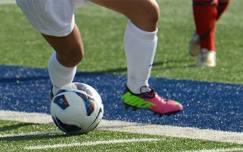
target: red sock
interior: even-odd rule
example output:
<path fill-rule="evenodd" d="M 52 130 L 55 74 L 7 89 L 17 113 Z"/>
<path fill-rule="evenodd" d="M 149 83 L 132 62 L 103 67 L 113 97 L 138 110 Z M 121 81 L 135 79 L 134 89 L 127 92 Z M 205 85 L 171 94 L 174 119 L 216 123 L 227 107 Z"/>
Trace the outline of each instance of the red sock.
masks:
<path fill-rule="evenodd" d="M 229 1 L 223 2 L 222 2 L 219 0 L 218 7 L 217 8 L 218 12 L 217 19 L 217 21 L 228 7 L 229 5 Z"/>
<path fill-rule="evenodd" d="M 200 42 L 201 48 L 205 48 L 209 50 L 213 50 L 216 51 L 215 40 L 216 23 L 217 17 L 217 8 L 218 0 L 193 0 L 193 8 L 194 20 L 197 34 L 200 36 Z"/>

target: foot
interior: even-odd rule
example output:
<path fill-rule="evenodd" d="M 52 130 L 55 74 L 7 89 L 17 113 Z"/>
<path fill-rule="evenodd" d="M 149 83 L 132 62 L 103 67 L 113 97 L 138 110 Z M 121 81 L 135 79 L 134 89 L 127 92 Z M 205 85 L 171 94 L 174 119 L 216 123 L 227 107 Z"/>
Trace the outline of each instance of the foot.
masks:
<path fill-rule="evenodd" d="M 216 52 L 212 50 L 213 51 L 210 51 L 206 49 L 202 49 L 199 56 L 198 57 L 198 62 L 199 66 L 204 67 L 215 67 L 216 65 Z"/>
<path fill-rule="evenodd" d="M 68 84 L 63 86 L 64 87 L 59 88 L 52 85 L 51 88 L 49 95 L 50 96 L 50 100 L 52 100 L 55 95 L 59 93 L 60 93 L 61 89 L 77 89 L 76 85 L 74 84 L 76 83 L 72 83 Z"/>
<path fill-rule="evenodd" d="M 162 115 L 166 115 L 173 114 L 179 112 L 183 110 L 183 106 L 179 103 L 175 101 L 171 100 L 165 99 L 161 97 L 152 89 L 149 89 L 151 88 L 144 86 L 146 87 L 141 87 L 140 92 L 142 93 L 138 94 L 136 94 L 132 93 L 126 86 L 126 89 L 123 95 L 122 96 L 122 100 L 126 107 L 132 107 L 135 109 L 140 108 L 144 109 L 148 109 L 152 111 L 156 114 Z"/>
<path fill-rule="evenodd" d="M 192 37 L 192 38 L 189 43 L 189 47 L 188 50 L 190 55 L 193 56 L 198 56 L 200 52 L 200 38 L 198 34 L 196 33 L 194 33 Z"/>

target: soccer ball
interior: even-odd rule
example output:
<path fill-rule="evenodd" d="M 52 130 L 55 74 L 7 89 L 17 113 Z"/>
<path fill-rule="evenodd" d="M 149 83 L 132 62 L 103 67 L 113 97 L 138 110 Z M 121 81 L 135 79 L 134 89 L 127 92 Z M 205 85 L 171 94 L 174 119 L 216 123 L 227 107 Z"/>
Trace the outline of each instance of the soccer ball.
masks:
<path fill-rule="evenodd" d="M 97 127 L 103 116 L 103 111 L 104 113 L 103 107 L 102 100 L 98 92 L 94 88 L 87 84 L 74 82 L 60 89 L 56 95 L 53 98 L 51 102 L 50 112 L 53 120 L 56 126 L 62 131 L 68 134 L 82 134 L 91 131 Z"/>

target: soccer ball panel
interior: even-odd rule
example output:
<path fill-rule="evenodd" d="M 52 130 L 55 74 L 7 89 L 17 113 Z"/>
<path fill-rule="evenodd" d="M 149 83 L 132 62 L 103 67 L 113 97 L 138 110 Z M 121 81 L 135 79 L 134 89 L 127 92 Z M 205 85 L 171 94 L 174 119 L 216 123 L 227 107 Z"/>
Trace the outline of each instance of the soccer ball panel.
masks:
<path fill-rule="evenodd" d="M 87 92 L 87 94 L 91 96 L 96 102 L 99 102 L 103 107 L 102 100 L 99 94 L 92 86 L 82 83 L 75 82 L 74 84 L 75 84 L 78 90 L 82 90 L 86 92 Z"/>
<path fill-rule="evenodd" d="M 60 120 L 56 117 L 52 117 L 53 120 L 55 124 L 61 131 L 71 134 L 80 133 L 82 130 L 83 129 L 75 125 L 71 125 L 65 124 Z"/>

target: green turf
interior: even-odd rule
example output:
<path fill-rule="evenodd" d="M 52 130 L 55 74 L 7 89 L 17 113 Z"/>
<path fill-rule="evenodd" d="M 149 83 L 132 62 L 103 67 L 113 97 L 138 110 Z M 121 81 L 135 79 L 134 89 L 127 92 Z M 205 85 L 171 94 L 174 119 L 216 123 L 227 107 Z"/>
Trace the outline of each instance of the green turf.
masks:
<path fill-rule="evenodd" d="M 242 52 L 243 45 L 242 40 L 243 22 L 241 7 L 243 5 L 243 1 L 234 1 L 227 12 L 226 12 L 218 23 L 217 40 L 218 51 L 217 58 L 218 67 L 211 69 L 201 69 L 196 66 L 196 60 L 188 55 L 187 49 L 187 45 L 194 30 L 192 16 L 191 1 L 179 0 L 175 1 L 169 0 L 160 0 L 159 3 L 161 7 L 161 15 L 159 25 L 159 42 L 152 75 L 156 77 L 163 77 L 177 79 L 188 79 L 227 82 L 240 83 L 243 81 L 243 76 L 241 67 L 243 64 L 243 50 Z M 126 72 L 126 65 L 123 48 L 123 33 L 126 23 L 126 18 L 109 10 L 93 5 L 89 5 L 77 11 L 76 19 L 82 33 L 83 39 L 85 43 L 85 57 L 79 67 L 79 70 L 86 71 L 100 71 L 117 72 L 122 73 Z M 0 29 L 0 55 L 1 57 L 0 64 L 9 64 L 22 65 L 32 67 L 46 67 L 48 59 L 52 50 L 42 38 L 39 33 L 34 30 L 17 7 L 13 5 L 4 5 L 0 7 L 0 16 L 1 20 Z"/>
<path fill-rule="evenodd" d="M 210 69 L 201 69 L 196 66 L 196 60 L 188 55 L 187 48 L 188 43 L 194 30 L 193 26 L 191 4 L 191 0 L 160 0 L 161 12 L 159 27 L 159 42 L 153 70 L 152 76 L 157 77 L 163 77 L 175 79 L 185 79 L 202 80 L 224 82 L 239 83 L 243 82 L 243 74 L 241 66 L 243 65 L 243 50 L 242 36 L 243 26 L 242 10 L 243 0 L 234 1 L 230 8 L 218 23 L 217 40 L 218 51 L 217 58 L 218 64 L 216 68 Z M 77 11 L 76 20 L 80 28 L 85 45 L 86 54 L 82 64 L 79 65 L 79 70 L 84 71 L 97 71 L 122 73 L 125 74 L 126 70 L 126 65 L 123 48 L 123 33 L 126 23 L 126 18 L 106 9 L 91 5 Z M 122 133 L 103 131 L 95 131 L 86 135 L 78 136 L 66 136 L 58 134 L 47 134 L 43 135 L 9 138 L 0 138 L 0 151 L 15 151 L 22 152 L 24 146 L 35 145 L 80 142 L 112 139 L 149 137 L 160 138 L 161 141 L 154 143 L 144 143 L 120 144 L 104 146 L 84 147 L 79 147 L 63 149 L 57 149 L 54 151 L 64 151 L 66 152 L 81 151 L 161 151 L 174 152 L 190 149 L 204 149 L 231 147 L 239 147 L 239 145 L 184 139 L 149 136 Z M 51 53 L 52 49 L 42 38 L 38 32 L 29 24 L 19 9 L 14 5 L 2 5 L 0 8 L 0 55 L 1 57 L 0 64 L 15 65 L 20 65 L 30 67 L 39 67 L 43 68 L 47 67 L 47 61 Z M 51 125 L 37 125 L 14 122 L 0 121 L 0 134 L 7 134 L 38 131 L 50 132 L 57 129 Z"/>
<path fill-rule="evenodd" d="M 0 151 L 12 151 L 25 152 L 30 150 L 23 149 L 25 147 L 39 145 L 69 144 L 74 143 L 79 143 L 99 141 L 116 140 L 120 139 L 149 138 L 154 138 L 159 139 L 159 141 L 153 142 L 129 143 L 89 146 L 81 146 L 61 148 L 50 149 L 44 150 L 34 150 L 32 151 L 40 152 L 44 151 L 53 152 L 70 152 L 77 151 L 94 152 L 92 151 L 101 152 L 107 151 L 112 152 L 122 152 L 127 151 L 131 152 L 142 151 L 165 152 L 177 152 L 186 150 L 205 149 L 226 148 L 235 147 L 242 148 L 243 145 L 221 143 L 217 142 L 213 142 L 198 140 L 193 140 L 180 138 L 175 138 L 156 136 L 145 135 L 126 133 L 113 132 L 105 131 L 100 131 L 96 130 L 87 134 L 83 135 L 79 135 L 71 136 L 65 135 L 58 131 L 54 125 L 50 124 L 32 124 L 24 123 L 9 121 L 0 121 L 0 147 Z M 42 132 L 42 134 L 34 135 L 28 135 L 16 136 L 19 134 L 27 134 L 32 132 Z M 1 137 L 1 136 L 5 134 L 15 134 L 15 136 L 9 137 Z"/>

